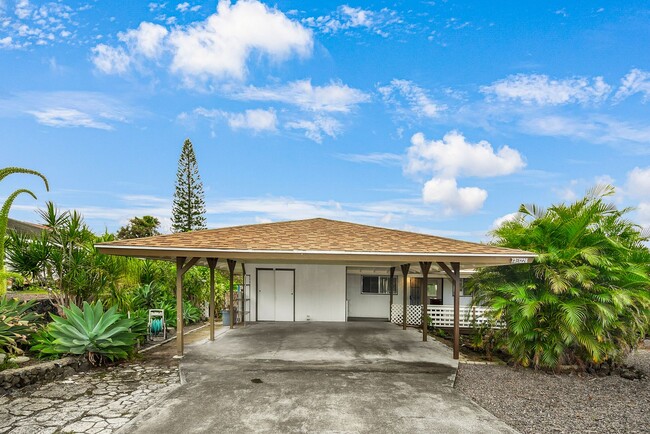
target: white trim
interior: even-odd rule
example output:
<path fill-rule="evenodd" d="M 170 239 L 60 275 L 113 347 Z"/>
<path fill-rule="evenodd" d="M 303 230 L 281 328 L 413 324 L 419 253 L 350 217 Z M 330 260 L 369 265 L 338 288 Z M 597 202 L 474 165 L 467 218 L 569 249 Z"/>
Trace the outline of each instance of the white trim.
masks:
<path fill-rule="evenodd" d="M 533 258 L 538 256 L 535 254 L 517 254 L 478 253 L 474 254 L 468 253 L 449 253 L 427 252 L 381 252 L 347 251 L 301 250 L 280 250 L 226 249 L 193 248 L 179 247 L 130 246 L 94 244 L 94 248 L 105 249 L 145 250 L 160 251 L 171 251 L 217 253 L 250 253 L 273 254 L 312 254 L 335 255 L 347 255 L 408 256 L 420 257 L 425 256 L 460 257 L 501 257 L 506 258 L 510 257 Z"/>

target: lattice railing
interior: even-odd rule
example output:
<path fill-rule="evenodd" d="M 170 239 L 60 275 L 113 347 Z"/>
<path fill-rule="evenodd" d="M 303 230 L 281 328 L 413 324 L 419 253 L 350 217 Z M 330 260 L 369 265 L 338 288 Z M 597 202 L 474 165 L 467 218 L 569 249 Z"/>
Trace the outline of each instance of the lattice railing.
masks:
<path fill-rule="evenodd" d="M 470 328 L 476 325 L 481 325 L 487 323 L 488 319 L 485 314 L 488 309 L 484 307 L 468 306 L 461 306 L 460 311 L 459 326 L 465 328 Z M 454 311 L 453 306 L 427 305 L 427 312 L 432 321 L 432 327 L 453 327 L 454 323 Z M 407 305 L 407 325 L 421 325 L 421 305 Z M 399 324 L 402 324 L 403 312 L 403 305 L 394 303 L 391 307 L 391 322 Z"/>
<path fill-rule="evenodd" d="M 421 305 L 407 305 L 407 325 L 421 325 L 422 309 Z M 403 320 L 403 305 L 399 304 L 392 304 L 391 307 L 391 322 L 399 324 L 402 324 Z"/>

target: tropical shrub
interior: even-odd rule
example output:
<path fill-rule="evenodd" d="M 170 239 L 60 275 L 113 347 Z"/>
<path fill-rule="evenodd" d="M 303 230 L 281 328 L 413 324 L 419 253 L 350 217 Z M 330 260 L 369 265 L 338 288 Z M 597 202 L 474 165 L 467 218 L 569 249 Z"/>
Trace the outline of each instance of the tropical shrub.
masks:
<path fill-rule="evenodd" d="M 183 315 L 184 323 L 187 324 L 195 323 L 200 321 L 203 313 L 201 309 L 197 307 L 187 300 L 183 300 Z"/>
<path fill-rule="evenodd" d="M 61 307 L 71 304 L 80 304 L 84 301 L 94 301 L 101 297 L 108 298 L 115 296 L 121 308 L 124 300 L 120 300 L 120 289 L 133 280 L 128 274 L 128 258 L 99 254 L 94 247 L 94 243 L 113 240 L 113 235 L 96 236 L 86 225 L 81 215 L 75 211 L 60 212 L 52 202 L 48 202 L 45 209 L 38 211 L 46 229 L 39 236 L 28 238 L 21 236 L 11 236 L 7 245 L 7 256 L 12 267 L 23 276 L 32 279 L 37 279 L 40 286 L 49 287 Z"/>
<path fill-rule="evenodd" d="M 127 358 L 132 352 L 139 335 L 129 330 L 136 325 L 136 321 L 126 318 L 117 311 L 115 305 L 104 312 L 104 305 L 100 301 L 92 304 L 83 302 L 83 310 L 74 304 L 67 308 L 63 307 L 64 317 L 51 314 L 53 322 L 49 323 L 46 328 L 46 335 L 31 349 L 46 355 L 61 355 L 65 354 L 84 355 L 92 365 L 101 365 L 107 360 L 113 361 Z"/>
<path fill-rule="evenodd" d="M 48 284 L 46 269 L 48 265 L 48 260 L 52 246 L 48 242 L 48 235 L 44 231 L 38 236 L 24 234 L 14 231 L 10 231 L 5 240 L 5 246 L 7 254 L 7 263 L 13 271 L 26 278 L 27 282 L 44 286 Z"/>
<path fill-rule="evenodd" d="M 493 232 L 496 245 L 535 252 L 539 255 L 532 264 L 485 268 L 481 270 L 470 280 L 469 285 L 475 292 L 474 303 L 490 306 L 495 320 L 505 320 L 503 349 L 511 355 L 516 363 L 537 368 L 555 368 L 563 364 L 575 364 L 585 367 L 619 363 L 630 350 L 636 347 L 650 327 L 650 253 L 646 245 L 648 238 L 639 227 L 625 218 L 630 209 L 619 210 L 605 199 L 615 193 L 612 186 L 600 186 L 592 190 L 582 199 L 570 204 L 555 205 L 546 210 L 533 205 L 521 206 L 518 218 L 504 224 Z"/>
<path fill-rule="evenodd" d="M 153 309 L 157 302 L 164 299 L 165 294 L 156 282 L 152 282 L 138 287 L 133 290 L 133 306 L 137 308 L 149 309 Z"/>
<path fill-rule="evenodd" d="M 17 299 L 8 299 L 5 297 L 0 298 L 0 352 L 5 353 L 22 353 L 21 346 L 27 346 L 29 339 L 38 329 L 38 321 L 41 316 L 31 311 L 35 301 L 22 302 Z"/>

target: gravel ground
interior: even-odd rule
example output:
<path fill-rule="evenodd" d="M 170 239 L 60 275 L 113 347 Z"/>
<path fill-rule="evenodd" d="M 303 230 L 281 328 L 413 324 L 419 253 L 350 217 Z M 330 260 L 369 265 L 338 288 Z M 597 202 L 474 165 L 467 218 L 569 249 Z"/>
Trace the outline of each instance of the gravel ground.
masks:
<path fill-rule="evenodd" d="M 513 427 L 524 433 L 648 433 L 650 429 L 650 349 L 640 350 L 630 356 L 627 363 L 645 372 L 649 378 L 642 380 L 628 380 L 618 376 L 599 377 L 573 374 L 555 375 L 527 369 L 493 365 L 460 364 L 456 383 L 456 388 Z"/>

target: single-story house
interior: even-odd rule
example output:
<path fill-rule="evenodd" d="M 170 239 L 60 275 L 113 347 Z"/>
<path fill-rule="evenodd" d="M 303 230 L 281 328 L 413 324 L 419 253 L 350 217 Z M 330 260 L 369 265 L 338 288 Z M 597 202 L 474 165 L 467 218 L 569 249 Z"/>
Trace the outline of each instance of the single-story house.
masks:
<path fill-rule="evenodd" d="M 177 295 L 182 294 L 182 275 L 194 264 L 229 270 L 231 278 L 231 298 L 233 274 L 243 274 L 243 290 L 239 312 L 242 321 L 346 321 L 358 319 L 390 320 L 403 326 L 424 324 L 429 316 L 455 329 L 455 357 L 457 357 L 462 305 L 468 305 L 472 300 L 463 290 L 462 279 L 478 267 L 527 263 L 537 255 L 529 252 L 423 234 L 318 218 L 312 219 L 238 226 L 102 243 L 95 245 L 100 252 L 108 254 L 175 261 L 177 265 Z M 178 330 L 182 337 L 182 304 L 178 303 Z M 178 353 L 182 355 L 183 345 L 181 337 L 178 341 Z M 214 306 L 211 302 L 210 315 L 213 322 Z"/>

